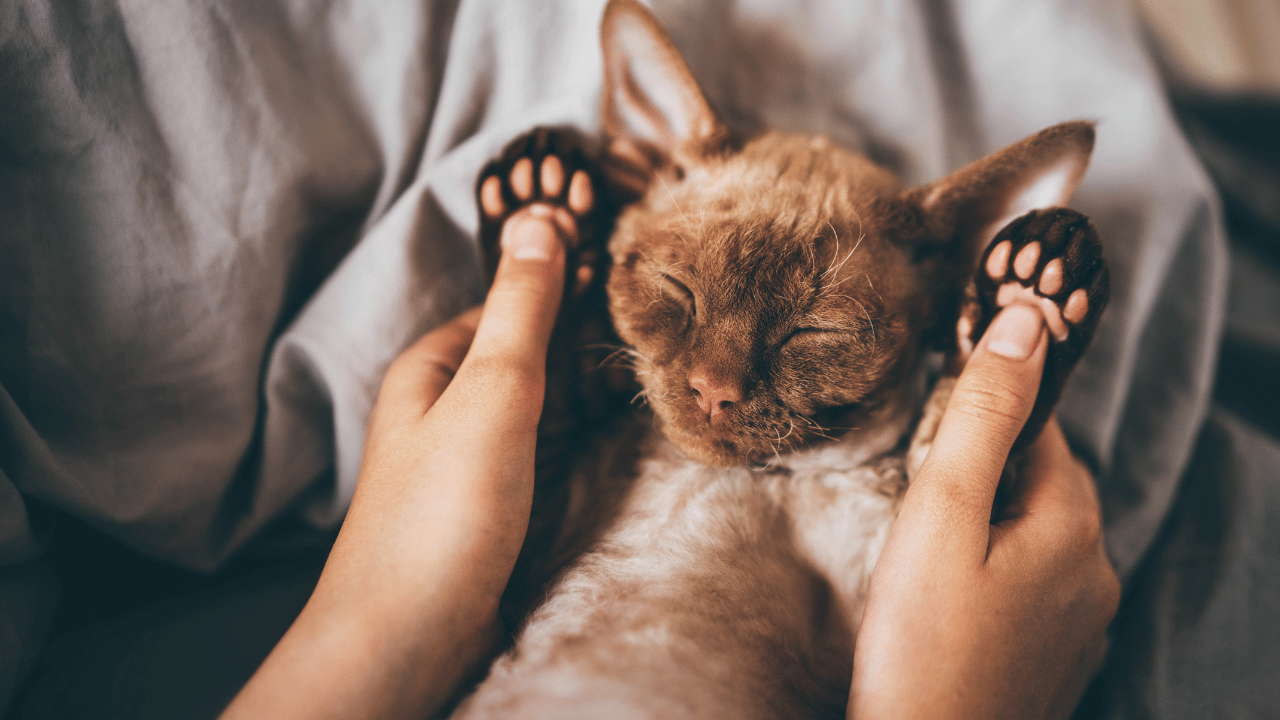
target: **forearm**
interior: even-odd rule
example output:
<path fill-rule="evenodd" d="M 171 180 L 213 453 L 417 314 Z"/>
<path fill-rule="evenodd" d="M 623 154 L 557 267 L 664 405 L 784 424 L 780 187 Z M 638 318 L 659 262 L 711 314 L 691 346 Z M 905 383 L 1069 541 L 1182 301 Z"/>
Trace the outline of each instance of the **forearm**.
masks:
<path fill-rule="evenodd" d="M 511 565 L 502 558 L 511 553 L 494 551 L 495 544 L 506 544 L 509 532 L 475 528 L 477 519 L 499 515 L 489 502 L 473 498 L 464 512 L 452 513 L 437 504 L 438 512 L 426 513 L 414 542 L 423 544 L 408 556 L 388 540 L 398 535 L 365 513 L 355 512 L 343 529 L 313 595 L 295 622 L 227 712 L 225 717 L 423 717 L 441 706 L 456 690 L 457 686 L 491 657 L 499 645 L 501 629 L 496 611 Z M 424 559 L 423 546 L 430 548 Z"/>
<path fill-rule="evenodd" d="M 430 622 L 419 631 L 404 632 L 366 607 L 348 609 L 312 600 L 225 714 L 226 718 L 341 718 L 424 717 L 450 698 L 458 684 L 495 650 L 500 633 L 495 619 L 458 618 L 457 624 L 440 623 L 432 630 Z"/>

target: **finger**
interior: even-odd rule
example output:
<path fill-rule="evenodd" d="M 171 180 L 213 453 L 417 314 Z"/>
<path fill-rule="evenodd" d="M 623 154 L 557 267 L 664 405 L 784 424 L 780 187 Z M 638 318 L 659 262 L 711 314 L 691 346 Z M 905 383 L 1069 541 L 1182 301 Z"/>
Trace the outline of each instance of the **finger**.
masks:
<path fill-rule="evenodd" d="M 400 354 L 388 369 L 379 396 L 379 404 L 397 413 L 424 414 L 436 402 L 456 373 L 472 342 L 481 314 L 480 305 L 466 311 L 421 337 Z"/>
<path fill-rule="evenodd" d="M 452 416 L 473 426 L 488 428 L 492 436 L 520 437 L 535 428 L 541 414 L 545 381 L 548 344 L 563 292 L 566 251 L 561 236 L 552 221 L 522 213 L 507 221 L 503 231 L 502 243 L 503 253 L 470 349 L 459 368 L 456 377 L 442 397 L 441 404 L 449 403 Z"/>
<path fill-rule="evenodd" d="M 476 358 L 482 361 L 500 360 L 504 363 L 519 363 L 543 369 L 549 338 L 558 310 L 564 285 L 565 257 L 564 243 L 556 226 L 547 219 L 524 214 L 509 219 L 503 231 L 502 242 L 503 254 L 466 362 Z"/>
<path fill-rule="evenodd" d="M 555 226 L 547 220 L 520 214 L 506 221 L 502 238 L 502 256 L 469 349 L 456 374 L 426 418 L 420 440 L 431 448 L 436 461 L 431 474 L 453 484 L 459 492 L 493 494 L 518 506 L 528 501 L 533 479 L 537 427 L 543 403 L 548 343 L 561 299 L 565 276 L 565 248 Z"/>
<path fill-rule="evenodd" d="M 1016 304 L 1004 309 L 995 319 L 960 374 L 942 418 L 932 448 L 907 495 L 903 505 L 922 503 L 948 517 L 952 528 L 956 520 L 979 532 L 985 543 L 995 492 L 1012 445 L 1033 408 L 1044 366 L 1048 337 L 1041 312 L 1031 306 Z"/>
<path fill-rule="evenodd" d="M 1073 455 L 1058 423 L 1052 417 L 1040 437 L 1027 450 L 1027 461 L 1019 478 L 1019 485 L 1012 503 L 1010 519 L 1002 523 L 1008 531 L 1038 533 L 1040 537 L 1050 539 L 1077 536 L 1090 541 L 1101 530 L 1101 510 L 1096 488 L 1091 474 Z"/>

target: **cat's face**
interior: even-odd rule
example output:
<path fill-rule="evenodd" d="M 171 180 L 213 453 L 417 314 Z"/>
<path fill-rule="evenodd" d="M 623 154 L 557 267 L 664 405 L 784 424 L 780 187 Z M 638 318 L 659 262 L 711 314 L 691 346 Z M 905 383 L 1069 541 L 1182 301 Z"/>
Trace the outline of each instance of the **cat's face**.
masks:
<path fill-rule="evenodd" d="M 768 133 L 736 151 L 685 165 L 683 173 L 661 178 L 621 219 L 610 246 L 613 262 L 608 288 L 614 326 L 631 349 L 639 381 L 666 434 L 691 456 L 713 464 L 759 463 L 818 439 L 833 437 L 870 420 L 897 388 L 903 366 L 917 355 L 920 327 L 931 306 L 919 267 L 893 238 L 912 231 L 910 215 L 893 177 L 820 139 Z"/>
<path fill-rule="evenodd" d="M 785 452 L 871 424 L 903 396 L 904 385 L 921 355 L 927 332 L 954 315 L 954 303 L 976 251 L 1004 219 L 1041 205 L 1064 201 L 1083 171 L 1093 133 L 1087 125 L 1056 126 L 926 187 L 905 190 L 891 173 L 819 137 L 769 133 L 734 144 L 652 16 L 632 0 L 613 0 L 607 9 L 602 33 L 606 65 L 605 125 L 612 138 L 617 181 L 635 188 L 639 199 L 622 213 L 610 244 L 609 305 L 615 328 L 631 349 L 638 380 L 666 435 L 691 457 L 713 464 L 763 463 Z"/>

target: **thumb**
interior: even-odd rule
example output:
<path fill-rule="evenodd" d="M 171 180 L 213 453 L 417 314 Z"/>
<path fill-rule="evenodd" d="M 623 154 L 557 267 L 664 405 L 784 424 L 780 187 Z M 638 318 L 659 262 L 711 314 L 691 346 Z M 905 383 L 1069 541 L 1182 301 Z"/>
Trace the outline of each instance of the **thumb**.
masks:
<path fill-rule="evenodd" d="M 469 349 L 453 381 L 441 397 L 439 405 L 449 405 L 451 416 L 468 427 L 485 427 L 499 435 L 508 430 L 519 433 L 536 425 L 542 410 L 548 345 L 563 293 L 566 252 L 559 230 L 546 219 L 521 213 L 506 222 L 502 236 L 502 256 Z"/>
<path fill-rule="evenodd" d="M 1041 311 L 1030 305 L 1014 304 L 999 312 L 958 378 L 941 420 L 932 447 L 908 495 L 908 500 L 941 500 L 928 503 L 946 515 L 984 533 L 988 530 L 994 495 L 1011 448 L 1031 412 L 1038 392 L 1049 341 Z"/>
<path fill-rule="evenodd" d="M 465 364 L 475 359 L 536 364 L 543 368 L 549 339 L 557 314 L 564 286 L 565 260 L 564 243 L 557 228 L 547 219 L 522 213 L 507 221 L 502 234 L 502 256 Z"/>

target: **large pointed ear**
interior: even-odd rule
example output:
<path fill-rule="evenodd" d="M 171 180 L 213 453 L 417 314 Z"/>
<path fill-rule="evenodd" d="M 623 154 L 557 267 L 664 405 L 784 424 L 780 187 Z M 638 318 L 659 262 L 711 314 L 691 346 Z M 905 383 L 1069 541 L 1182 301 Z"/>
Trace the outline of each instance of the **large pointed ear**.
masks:
<path fill-rule="evenodd" d="M 1093 147 L 1095 134 L 1093 124 L 1086 122 L 1070 122 L 1051 127 L 975 162 L 934 183 L 908 191 L 908 199 L 922 211 L 930 239 L 935 242 L 963 242 L 961 253 L 975 259 L 995 234 L 1011 220 L 1034 209 L 1066 205 L 1084 175 Z"/>
<path fill-rule="evenodd" d="M 649 10 L 634 0 L 610 0 L 600 26 L 604 64 L 603 123 L 612 145 L 621 148 L 624 155 L 634 151 L 644 155 L 650 165 L 678 164 L 718 150 L 726 144 L 729 133 L 717 117 L 682 57 Z"/>

